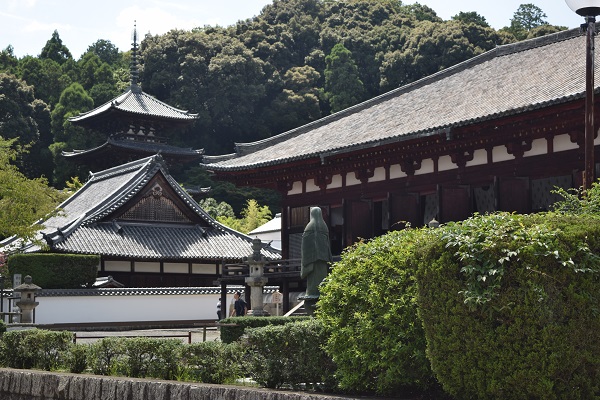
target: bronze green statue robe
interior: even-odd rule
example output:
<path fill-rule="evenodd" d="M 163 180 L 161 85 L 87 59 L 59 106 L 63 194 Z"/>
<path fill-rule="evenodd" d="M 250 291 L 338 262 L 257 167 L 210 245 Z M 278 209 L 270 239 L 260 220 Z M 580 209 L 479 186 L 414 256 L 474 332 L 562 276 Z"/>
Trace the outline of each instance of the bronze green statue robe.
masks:
<path fill-rule="evenodd" d="M 310 220 L 303 231 L 301 250 L 301 277 L 307 280 L 307 287 L 306 296 L 319 298 L 319 293 L 318 285 L 327 277 L 328 265 L 332 260 L 328 228 L 322 216 L 321 208 L 317 207 L 312 207 L 310 211 Z"/>

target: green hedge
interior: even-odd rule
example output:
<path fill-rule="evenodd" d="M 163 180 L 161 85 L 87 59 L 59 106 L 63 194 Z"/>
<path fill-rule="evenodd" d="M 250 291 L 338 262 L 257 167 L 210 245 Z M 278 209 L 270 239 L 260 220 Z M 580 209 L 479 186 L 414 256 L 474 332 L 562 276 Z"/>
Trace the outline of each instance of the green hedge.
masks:
<path fill-rule="evenodd" d="M 89 287 L 95 282 L 97 275 L 97 269 L 100 262 L 100 257 L 96 255 L 82 255 L 47 253 L 34 253 L 32 254 L 16 254 L 9 256 L 8 263 L 8 268 L 11 275 L 20 274 L 24 277 L 28 275 L 32 277 L 33 283 L 44 289 L 75 289 L 85 287 Z"/>
<path fill-rule="evenodd" d="M 335 366 L 330 357 L 324 352 L 323 347 L 327 339 L 326 331 L 321 323 L 313 319 L 280 325 L 272 325 L 260 328 L 247 329 L 247 338 L 242 342 L 247 343 L 246 351 L 248 355 L 248 373 L 258 384 L 271 388 L 278 388 L 286 385 L 298 390 L 303 384 L 312 389 L 331 390 L 337 386 L 334 376 Z"/>
<path fill-rule="evenodd" d="M 460 399 L 589 399 L 600 396 L 600 219 L 592 216 L 572 217 L 550 213 L 527 216 L 500 213 L 487 216 L 477 216 L 461 223 L 451 224 L 437 229 L 437 239 L 420 245 L 418 276 L 418 299 L 427 339 L 427 353 L 436 376 L 447 392 Z"/>
<path fill-rule="evenodd" d="M 251 328 L 262 327 L 270 325 L 282 325 L 293 322 L 309 319 L 310 317 L 301 316 L 281 317 L 259 317 L 245 316 L 243 317 L 232 317 L 221 320 L 220 335 L 221 341 L 225 343 L 233 343 L 242 337 L 247 328 Z"/>
<path fill-rule="evenodd" d="M 33 368 L 45 370 L 49 371 L 57 369 L 64 364 L 65 357 L 73 340 L 73 334 L 65 331 L 59 332 L 49 331 L 37 329 L 29 329 L 27 330 L 17 330 L 5 332 L 0 336 L 0 364 L 5 367 L 25 369 Z"/>
<path fill-rule="evenodd" d="M 426 357 L 426 343 L 423 328 L 418 315 L 416 283 L 416 268 L 413 262 L 414 251 L 420 237 L 428 232 L 423 230 L 406 230 L 392 233 L 349 248 L 342 254 L 341 261 L 334 264 L 331 272 L 321 287 L 321 298 L 318 304 L 317 316 L 331 333 L 325 348 L 337 365 L 337 375 L 343 388 L 351 391 L 387 394 L 409 393 L 414 390 L 430 390 L 437 386 Z"/>

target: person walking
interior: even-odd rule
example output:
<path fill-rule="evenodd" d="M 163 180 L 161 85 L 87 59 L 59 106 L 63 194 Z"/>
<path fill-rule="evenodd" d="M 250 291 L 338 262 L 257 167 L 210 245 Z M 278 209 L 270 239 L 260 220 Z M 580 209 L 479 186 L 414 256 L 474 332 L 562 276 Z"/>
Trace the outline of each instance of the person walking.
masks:
<path fill-rule="evenodd" d="M 221 298 L 219 298 L 217 305 L 217 311 L 218 321 L 222 320 L 221 319 Z"/>
<path fill-rule="evenodd" d="M 247 307 L 246 303 L 241 297 L 241 292 L 237 291 L 234 295 L 235 302 L 234 303 L 234 310 L 232 310 L 231 316 L 245 316 L 247 312 Z"/>

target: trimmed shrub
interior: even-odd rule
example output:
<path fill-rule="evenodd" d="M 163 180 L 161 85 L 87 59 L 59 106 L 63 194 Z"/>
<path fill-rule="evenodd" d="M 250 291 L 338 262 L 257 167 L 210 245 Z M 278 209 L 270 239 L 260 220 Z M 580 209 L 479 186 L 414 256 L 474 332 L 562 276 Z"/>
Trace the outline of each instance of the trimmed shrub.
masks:
<path fill-rule="evenodd" d="M 73 336 L 71 332 L 63 331 L 51 331 L 36 329 L 27 329 L 29 330 L 10 331 L 6 332 L 0 336 L 0 358 L 2 365 L 7 367 L 24 369 L 35 368 L 49 371 L 54 370 L 63 364 L 63 360 L 73 340 Z"/>
<path fill-rule="evenodd" d="M 243 363 L 244 347 L 238 342 L 229 344 L 218 342 L 201 342 L 197 343 L 193 343 L 185 347 L 182 352 L 182 364 L 186 366 L 186 374 L 185 379 L 206 383 L 220 384 L 229 383 L 233 383 L 238 379 L 244 377 L 244 367 Z"/>
<path fill-rule="evenodd" d="M 124 370 L 125 358 L 125 346 L 124 342 L 127 338 L 115 337 L 107 337 L 90 344 L 88 355 L 88 364 L 94 374 L 101 375 L 116 375 L 118 370 Z"/>
<path fill-rule="evenodd" d="M 90 287 L 94 283 L 97 276 L 97 269 L 100 262 L 100 257 L 96 255 L 87 255 L 44 253 L 33 253 L 31 254 L 18 254 L 10 255 L 8 261 L 8 268 L 11 275 L 20 274 L 24 277 L 29 274 L 33 279 L 33 283 L 44 289 L 75 289 L 85 287 Z"/>
<path fill-rule="evenodd" d="M 64 360 L 64 365 L 69 372 L 79 374 L 84 372 L 87 368 L 88 350 L 90 346 L 89 344 L 72 343 L 68 349 L 65 355 Z"/>
<path fill-rule="evenodd" d="M 327 334 L 322 324 L 314 319 L 303 321 L 279 325 L 272 325 L 260 328 L 255 328 L 247 330 L 246 349 L 248 357 L 248 373 L 258 383 L 269 388 L 277 388 L 288 385 L 296 389 L 305 384 L 309 387 L 325 389 L 331 389 L 336 386 L 333 375 L 335 367 L 330 357 L 324 352 L 323 347 L 327 339 Z"/>
<path fill-rule="evenodd" d="M 221 320 L 220 323 L 223 324 L 220 328 L 220 337 L 222 342 L 227 343 L 232 343 L 243 337 L 246 328 L 250 328 L 263 327 L 269 325 L 280 325 L 308 319 L 311 317 L 298 316 L 286 317 L 259 317 L 245 316 L 243 317 L 232 317 Z M 225 326 L 228 324 L 233 324 L 236 326 Z"/>
<path fill-rule="evenodd" d="M 385 394 L 407 393 L 416 388 L 422 390 L 436 386 L 425 352 L 426 344 L 424 333 L 417 311 L 415 266 L 412 261 L 415 247 L 429 230 L 409 230 L 388 233 L 365 243 L 359 243 L 345 251 L 340 262 L 335 263 L 330 274 L 321 286 L 321 297 L 317 306 L 317 317 L 329 331 L 330 336 L 325 348 L 337 366 L 336 375 L 342 388 L 352 391 Z"/>
<path fill-rule="evenodd" d="M 487 216 L 478 216 L 462 222 L 449 224 L 436 230 L 437 238 L 420 247 L 418 262 L 418 298 L 427 340 L 427 353 L 436 376 L 447 392 L 461 399 L 591 399 L 600 395 L 600 257 L 600 219 L 592 216 L 576 217 L 549 213 L 528 216 L 500 213 Z"/>
<path fill-rule="evenodd" d="M 179 367 L 178 362 L 180 358 L 182 342 L 174 339 L 161 339 L 141 337 L 134 338 L 125 338 L 122 342 L 123 356 L 122 360 L 118 363 L 118 373 L 130 377 L 150 377 L 162 379 L 173 379 L 177 376 Z"/>

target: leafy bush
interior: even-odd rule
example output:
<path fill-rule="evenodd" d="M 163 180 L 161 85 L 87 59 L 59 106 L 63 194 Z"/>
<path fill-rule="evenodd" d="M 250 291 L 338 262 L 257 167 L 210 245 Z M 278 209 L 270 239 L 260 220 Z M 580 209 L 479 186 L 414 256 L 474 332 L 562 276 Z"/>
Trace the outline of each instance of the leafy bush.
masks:
<path fill-rule="evenodd" d="M 373 391 L 382 394 L 405 392 L 413 388 L 425 389 L 436 386 L 425 354 L 426 342 L 421 322 L 418 316 L 415 268 L 412 261 L 415 247 L 429 230 L 406 230 L 389 234 L 365 243 L 360 243 L 347 250 L 321 286 L 321 297 L 318 303 L 317 317 L 330 332 L 330 336 L 325 347 L 337 366 L 336 374 L 342 388 L 358 392 Z"/>
<path fill-rule="evenodd" d="M 182 362 L 186 367 L 186 379 L 200 382 L 217 384 L 232 383 L 236 380 L 244 376 L 244 368 L 243 363 L 244 347 L 238 342 L 229 344 L 218 342 L 200 342 L 191 344 L 183 349 L 182 354 Z"/>
<path fill-rule="evenodd" d="M 277 388 L 287 384 L 297 389 L 302 383 L 315 388 L 324 387 L 330 389 L 335 386 L 333 374 L 335 367 L 329 356 L 324 352 L 323 347 L 327 339 L 327 334 L 321 323 L 313 319 L 282 325 L 272 325 L 260 328 L 255 328 L 247 330 L 247 353 L 249 357 L 249 363 L 248 372 L 255 381 L 261 385 L 271 388 Z"/>
<path fill-rule="evenodd" d="M 8 260 L 8 266 L 10 274 L 20 274 L 24 277 L 29 274 L 33 279 L 33 283 L 44 289 L 69 289 L 74 288 L 89 287 L 94 283 L 97 276 L 97 268 L 100 263 L 100 258 L 96 255 L 59 254 L 51 253 L 33 253 L 31 254 L 15 254 L 10 256 Z"/>
<path fill-rule="evenodd" d="M 174 379 L 178 372 L 178 361 L 180 360 L 181 348 L 183 345 L 182 341 L 171 339 L 161 339 L 141 337 L 123 339 L 121 344 L 123 352 L 122 356 L 117 364 L 117 373 L 130 377 L 150 377 L 162 379 Z"/>
<path fill-rule="evenodd" d="M 89 348 L 88 355 L 89 360 L 88 363 L 94 374 L 101 375 L 116 375 L 117 371 L 123 369 L 125 354 L 124 356 L 125 342 L 126 338 L 116 337 L 105 337 L 91 344 Z"/>
<path fill-rule="evenodd" d="M 451 223 L 436 230 L 437 239 L 420 246 L 418 253 L 418 298 L 427 340 L 427 353 L 436 376 L 446 391 L 460 399 L 586 399 L 595 398 L 600 392 L 600 264 L 600 218 L 589 215 L 581 217 L 549 213 L 528 216 L 499 213 L 494 215 L 474 217 L 461 223 Z"/>
<path fill-rule="evenodd" d="M 49 331 L 37 329 L 27 329 L 29 330 L 8 331 L 0 336 L 0 359 L 3 366 L 14 368 L 35 368 L 49 371 L 54 370 L 63 364 L 63 358 L 71 345 L 73 338 L 72 333 L 65 331 Z"/>
<path fill-rule="evenodd" d="M 69 372 L 79 374 L 85 371 L 87 368 L 88 350 L 90 346 L 89 344 L 72 343 L 65 355 L 64 362 L 64 366 L 67 368 Z"/>
<path fill-rule="evenodd" d="M 248 328 L 262 327 L 269 325 L 280 325 L 308 319 L 311 317 L 296 316 L 288 317 L 246 317 L 232 317 L 221 320 L 220 335 L 221 341 L 225 343 L 233 343 L 242 337 L 247 327 Z"/>

